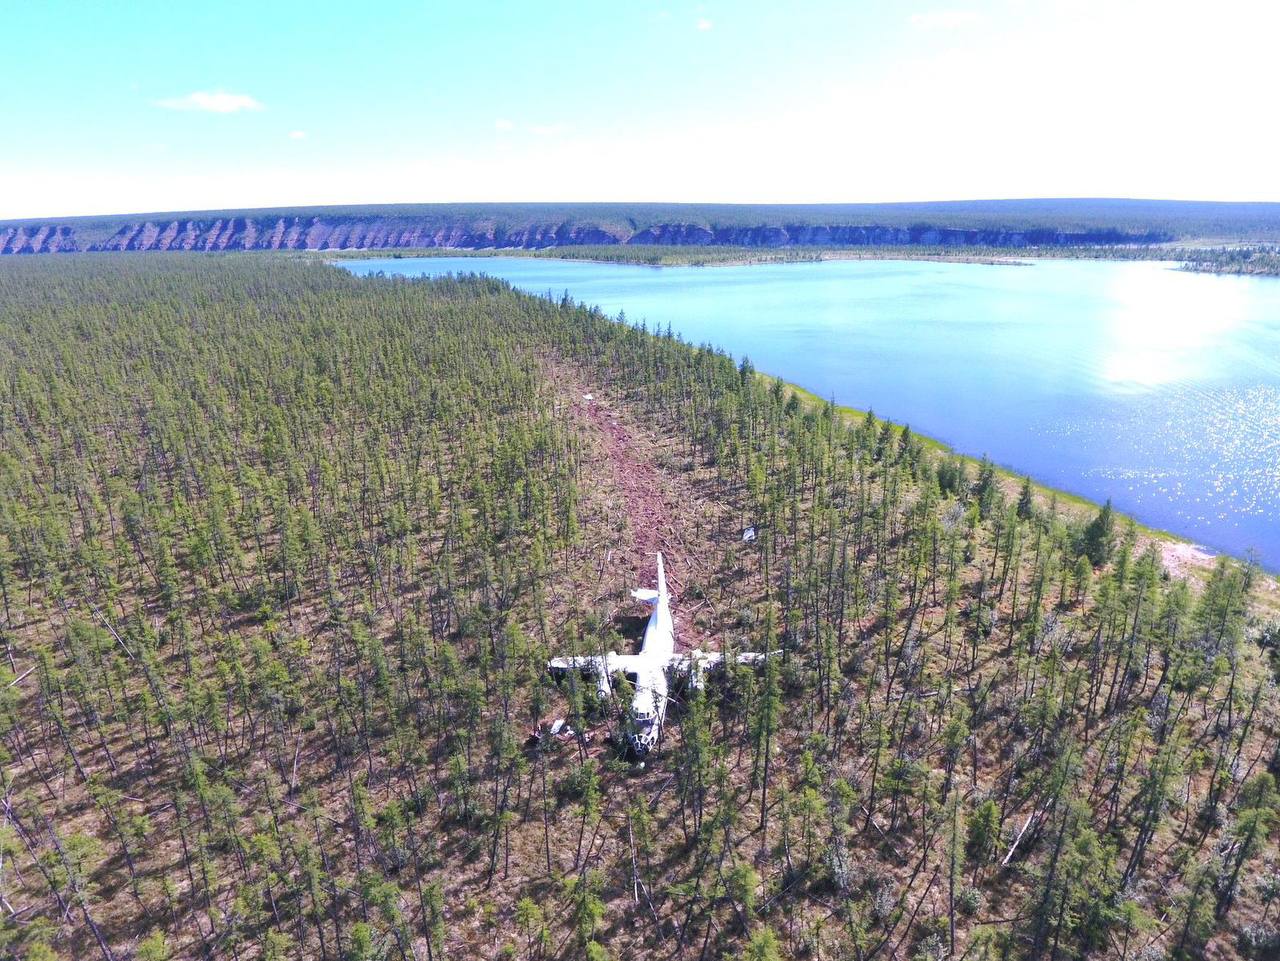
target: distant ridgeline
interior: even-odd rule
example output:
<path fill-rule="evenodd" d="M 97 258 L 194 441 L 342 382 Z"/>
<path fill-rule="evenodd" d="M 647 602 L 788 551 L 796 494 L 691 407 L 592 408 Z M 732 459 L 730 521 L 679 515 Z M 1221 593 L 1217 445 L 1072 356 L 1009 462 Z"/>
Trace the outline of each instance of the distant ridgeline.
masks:
<path fill-rule="evenodd" d="M 1280 241 L 1280 204 L 1073 199 L 834 205 L 557 204 L 430 204 L 217 211 L 0 221 L 0 254 L 167 250 L 328 250 L 410 248 L 486 249 L 625 244 L 752 247 L 897 245 L 1009 247 L 1148 245 L 1196 238 L 1227 241 Z"/>

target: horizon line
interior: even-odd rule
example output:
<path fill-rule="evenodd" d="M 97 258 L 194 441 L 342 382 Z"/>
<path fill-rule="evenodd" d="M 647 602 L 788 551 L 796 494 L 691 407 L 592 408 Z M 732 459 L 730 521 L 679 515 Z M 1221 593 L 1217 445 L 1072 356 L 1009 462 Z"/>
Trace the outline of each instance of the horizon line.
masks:
<path fill-rule="evenodd" d="M 60 214 L 8 217 L 0 215 L 0 224 L 15 224 L 45 222 L 53 220 L 77 220 L 231 214 L 243 216 L 287 211 L 336 210 L 357 208 L 436 207 L 611 207 L 760 208 L 791 209 L 814 208 L 899 208 L 969 204 L 1069 203 L 1134 203 L 1229 207 L 1274 207 L 1280 210 L 1280 200 L 1227 200 L 1118 196 L 1024 196 L 1020 197 L 986 197 L 883 201 L 744 201 L 520 200 L 516 201 L 484 200 L 350 202 L 285 204 L 253 207 L 226 207 Z"/>

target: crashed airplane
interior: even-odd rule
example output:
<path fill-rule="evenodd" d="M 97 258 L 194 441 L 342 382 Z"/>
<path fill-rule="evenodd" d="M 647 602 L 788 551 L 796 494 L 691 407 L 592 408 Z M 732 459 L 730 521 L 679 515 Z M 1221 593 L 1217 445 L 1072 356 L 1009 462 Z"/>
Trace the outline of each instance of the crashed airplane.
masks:
<path fill-rule="evenodd" d="M 625 732 L 628 751 L 636 760 L 643 760 L 657 743 L 669 701 L 669 687 L 674 681 L 686 680 L 691 688 L 700 689 L 705 685 L 707 674 L 724 665 L 725 654 L 696 650 L 683 654 L 676 654 L 673 622 L 662 554 L 657 553 L 657 589 L 634 589 L 631 596 L 652 606 L 639 654 L 623 655 L 612 652 L 602 655 L 553 658 L 547 663 L 550 671 L 557 679 L 573 672 L 593 678 L 602 700 L 612 697 L 612 678 L 621 672 L 634 689 L 630 710 L 631 729 Z M 739 653 L 732 655 L 737 663 L 756 665 L 763 662 L 767 655 L 759 653 Z"/>

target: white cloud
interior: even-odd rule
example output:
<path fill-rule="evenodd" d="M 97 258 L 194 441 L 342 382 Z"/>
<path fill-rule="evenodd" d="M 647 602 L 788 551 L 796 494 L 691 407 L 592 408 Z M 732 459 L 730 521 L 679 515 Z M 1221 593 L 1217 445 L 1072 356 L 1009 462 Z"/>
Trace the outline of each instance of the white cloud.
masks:
<path fill-rule="evenodd" d="M 960 9 L 943 9 L 913 14 L 910 19 L 912 26 L 922 30 L 954 30 L 971 24 L 979 20 L 979 15 L 976 11 Z"/>
<path fill-rule="evenodd" d="M 289 132 L 288 137 L 293 140 L 300 140 L 305 139 L 307 135 L 305 131 L 299 130 L 294 130 Z"/>
<path fill-rule="evenodd" d="M 713 29 L 714 23 L 709 19 L 704 17 L 698 19 L 696 26 L 699 31 L 708 31 Z"/>
<path fill-rule="evenodd" d="M 264 110 L 264 105 L 252 96 L 221 91 L 196 91 L 184 96 L 162 99 L 155 102 L 156 106 L 166 109 L 185 111 L 196 111 L 226 114 L 244 111 Z"/>
<path fill-rule="evenodd" d="M 514 129 L 515 125 L 512 121 L 506 118 L 497 118 L 494 122 L 494 130 L 502 132 L 508 132 Z"/>

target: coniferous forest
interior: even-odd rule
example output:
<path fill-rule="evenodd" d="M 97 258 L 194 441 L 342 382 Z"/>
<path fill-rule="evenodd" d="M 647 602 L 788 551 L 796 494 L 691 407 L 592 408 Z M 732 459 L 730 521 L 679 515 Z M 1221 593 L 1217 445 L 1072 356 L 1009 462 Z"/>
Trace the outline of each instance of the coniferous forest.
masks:
<path fill-rule="evenodd" d="M 7 258 L 0 265 L 0 954 L 13 958 L 427 960 L 481 958 L 1129 959 L 1274 958 L 1280 950 L 1280 711 L 1275 687 L 1280 633 L 1259 601 L 1265 575 L 1229 559 L 1192 584 L 1167 573 L 1152 538 L 1109 509 L 1083 511 L 928 446 L 906 429 L 811 402 L 722 353 L 569 302 L 525 296 L 489 279 L 359 279 L 328 265 L 259 254 Z M 646 615 L 626 590 L 652 584 L 654 551 L 668 558 L 679 642 L 713 649 L 777 651 L 761 668 L 731 668 L 702 691 L 679 691 L 658 751 L 637 771 L 606 739 L 626 698 L 600 704 L 592 684 L 548 677 L 548 656 L 630 649 Z M 574 733 L 532 739 L 529 732 L 557 717 Z"/>

